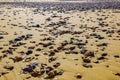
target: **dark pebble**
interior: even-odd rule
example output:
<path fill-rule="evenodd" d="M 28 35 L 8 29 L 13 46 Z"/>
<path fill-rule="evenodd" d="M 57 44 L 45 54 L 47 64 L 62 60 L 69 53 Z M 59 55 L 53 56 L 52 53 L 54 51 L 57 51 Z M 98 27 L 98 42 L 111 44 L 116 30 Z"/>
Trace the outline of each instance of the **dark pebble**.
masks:
<path fill-rule="evenodd" d="M 120 56 L 118 55 L 114 55 L 115 58 L 119 58 Z"/>
<path fill-rule="evenodd" d="M 99 62 L 98 60 L 96 60 L 92 62 L 96 63 L 100 63 Z"/>
<path fill-rule="evenodd" d="M 89 58 L 85 58 L 84 57 L 83 62 L 88 63 L 92 62 L 91 61 Z"/>
<path fill-rule="evenodd" d="M 120 73 L 116 73 L 115 75 L 120 77 Z"/>
<path fill-rule="evenodd" d="M 90 64 L 83 63 L 82 65 L 87 68 L 91 68 L 94 67 Z"/>
<path fill-rule="evenodd" d="M 5 37 L 1 36 L 0 35 L 0 39 L 3 39 Z"/>
<path fill-rule="evenodd" d="M 14 69 L 14 66 L 4 66 L 5 69 L 12 70 Z"/>
<path fill-rule="evenodd" d="M 104 56 L 101 56 L 97 58 L 97 60 L 101 60 L 105 59 Z"/>
<path fill-rule="evenodd" d="M 101 56 L 107 56 L 107 53 L 102 53 Z"/>
<path fill-rule="evenodd" d="M 77 79 L 81 79 L 82 77 L 82 75 L 78 74 L 76 76 Z"/>
<path fill-rule="evenodd" d="M 25 53 L 28 55 L 32 54 L 34 52 L 31 50 L 29 50 Z"/>

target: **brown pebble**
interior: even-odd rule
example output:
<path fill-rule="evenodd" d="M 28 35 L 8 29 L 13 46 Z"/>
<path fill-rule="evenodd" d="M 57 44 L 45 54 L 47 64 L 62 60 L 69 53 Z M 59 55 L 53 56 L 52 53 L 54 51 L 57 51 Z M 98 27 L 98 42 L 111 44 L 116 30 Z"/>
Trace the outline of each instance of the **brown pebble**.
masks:
<path fill-rule="evenodd" d="M 40 76 L 38 71 L 34 71 L 32 72 L 31 73 L 32 78 L 33 77 L 37 77 Z"/>
<path fill-rule="evenodd" d="M 88 63 L 92 62 L 91 61 L 89 58 L 85 58 L 84 57 L 83 62 Z"/>
<path fill-rule="evenodd" d="M 48 74 L 49 77 L 52 78 L 56 75 L 56 72 L 54 71 L 50 71 Z"/>
<path fill-rule="evenodd" d="M 116 73 L 115 75 L 120 77 L 120 73 Z"/>
<path fill-rule="evenodd" d="M 24 79 L 30 79 L 32 77 L 30 76 L 29 76 Z"/>

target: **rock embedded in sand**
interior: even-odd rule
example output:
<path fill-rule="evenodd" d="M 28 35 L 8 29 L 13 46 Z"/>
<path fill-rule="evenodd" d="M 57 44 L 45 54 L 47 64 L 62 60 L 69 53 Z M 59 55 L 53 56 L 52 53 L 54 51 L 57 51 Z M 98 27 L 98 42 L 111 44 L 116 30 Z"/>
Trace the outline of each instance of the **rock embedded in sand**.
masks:
<path fill-rule="evenodd" d="M 54 51 L 50 51 L 49 57 L 50 56 L 54 56 L 55 54 L 55 52 Z"/>
<path fill-rule="evenodd" d="M 40 54 L 36 53 L 35 55 L 36 57 L 40 56 Z"/>
<path fill-rule="evenodd" d="M 18 56 L 13 57 L 15 58 L 11 58 L 14 62 L 18 62 L 23 60 L 23 58 Z"/>
<path fill-rule="evenodd" d="M 100 62 L 97 60 L 92 61 L 97 64 L 98 63 Z"/>
<path fill-rule="evenodd" d="M 63 47 L 64 46 L 68 44 L 68 41 L 66 40 L 61 43 Z"/>
<path fill-rule="evenodd" d="M 63 75 L 64 71 L 62 70 L 59 71 L 59 73 L 58 71 L 56 75 Z"/>
<path fill-rule="evenodd" d="M 82 66 L 87 68 L 91 68 L 94 67 L 90 64 L 83 63 Z"/>
<path fill-rule="evenodd" d="M 118 55 L 114 55 L 115 58 L 119 58 L 120 56 Z"/>
<path fill-rule="evenodd" d="M 101 56 L 107 56 L 109 54 L 105 53 L 102 53 Z"/>
<path fill-rule="evenodd" d="M 39 71 L 34 71 L 30 73 L 32 77 L 39 77 L 41 74 L 40 75 Z"/>
<path fill-rule="evenodd" d="M 20 37 L 18 37 L 13 40 L 17 41 L 21 41 L 23 39 Z"/>
<path fill-rule="evenodd" d="M 100 56 L 96 59 L 98 60 L 102 60 L 106 58 L 104 56 Z"/>
<path fill-rule="evenodd" d="M 31 65 L 31 67 L 36 68 L 37 65 L 38 67 L 38 62 L 33 62 Z"/>
<path fill-rule="evenodd" d="M 25 53 L 28 55 L 32 54 L 34 52 L 31 50 L 29 50 Z"/>
<path fill-rule="evenodd" d="M 54 61 L 58 58 L 52 56 L 47 60 L 50 62 Z"/>
<path fill-rule="evenodd" d="M 1 36 L 0 35 L 0 39 L 3 39 L 5 37 Z"/>
<path fill-rule="evenodd" d="M 0 72 L 0 76 L 3 75 L 7 74 L 8 73 L 10 72 Z"/>
<path fill-rule="evenodd" d="M 45 71 L 47 73 L 48 73 L 54 69 L 51 67 L 47 67 Z"/>
<path fill-rule="evenodd" d="M 47 74 L 49 77 L 50 78 L 56 77 L 55 76 L 57 72 L 55 71 L 51 71 Z"/>
<path fill-rule="evenodd" d="M 77 47 L 73 46 L 68 49 L 73 50 Z"/>
<path fill-rule="evenodd" d="M 82 77 L 82 75 L 81 74 L 77 74 L 76 77 L 77 79 L 81 79 Z"/>
<path fill-rule="evenodd" d="M 120 77 L 120 73 L 116 73 L 115 75 Z"/>
<path fill-rule="evenodd" d="M 61 65 L 59 62 L 57 62 L 52 66 L 55 68 L 56 68 Z"/>
<path fill-rule="evenodd" d="M 7 65 L 3 67 L 6 69 L 11 70 L 15 69 L 14 68 L 14 66 L 9 66 Z"/>
<path fill-rule="evenodd" d="M 97 38 L 101 40 L 102 39 L 104 39 L 104 37 L 100 35 L 96 35 L 95 38 Z"/>
<path fill-rule="evenodd" d="M 39 28 L 41 26 L 38 24 L 30 26 L 34 28 Z"/>
<path fill-rule="evenodd" d="M 83 58 L 83 62 L 87 63 L 91 63 L 91 60 L 88 58 Z"/>
<path fill-rule="evenodd" d="M 80 50 L 81 55 L 82 54 L 84 54 L 88 51 L 85 49 L 84 49 Z"/>
<path fill-rule="evenodd" d="M 95 57 L 95 55 L 93 51 L 89 51 L 85 53 L 84 56 L 87 57 Z"/>
<path fill-rule="evenodd" d="M 34 68 L 30 66 L 26 66 L 28 67 L 22 69 L 24 74 L 32 72 Z"/>

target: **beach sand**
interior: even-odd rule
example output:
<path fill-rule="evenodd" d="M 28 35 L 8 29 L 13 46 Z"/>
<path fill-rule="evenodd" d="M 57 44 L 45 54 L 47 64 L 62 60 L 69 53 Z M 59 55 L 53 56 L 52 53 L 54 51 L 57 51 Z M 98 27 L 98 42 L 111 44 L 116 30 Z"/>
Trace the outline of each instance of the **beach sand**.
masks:
<path fill-rule="evenodd" d="M 53 69 L 59 71 L 63 72 L 62 73 L 61 75 L 54 75 L 54 77 L 47 79 L 50 80 L 104 80 L 120 80 L 120 24 L 120 10 L 118 9 L 115 10 L 111 9 L 103 9 L 97 10 L 99 9 L 91 10 L 93 9 L 83 11 L 73 10 L 68 11 L 58 12 L 56 8 L 52 10 L 48 10 L 44 11 L 45 10 L 41 8 L 37 9 L 39 8 L 16 7 L 9 5 L 0 5 L 0 80 L 46 80 L 45 76 L 49 74 L 43 73 L 45 74 L 35 77 L 34 77 L 30 75 L 32 72 L 25 74 L 24 74 L 22 69 L 23 69 L 28 65 L 30 65 L 35 62 L 38 63 L 38 64 L 34 70 L 35 71 L 40 71 L 41 65 L 42 63 L 47 65 L 44 69 L 44 70 L 49 66 L 53 67 L 53 65 L 57 62 L 61 64 L 56 68 Z M 5 68 L 5 66 L 12 66 L 15 67 L 11 70 Z M 49 62 L 49 60 L 51 56 L 57 58 L 51 62 Z M 23 58 L 19 61 L 16 60 L 15 56 Z M 29 50 L 33 51 L 31 53 L 27 55 L 27 54 L 28 49 Z M 28 35 L 32 35 L 27 38 L 24 37 Z M 16 37 L 18 39 L 20 36 L 20 39 L 15 41 Z M 58 47 L 62 47 L 63 48 L 59 49 L 58 48 Z M 6 72 L 3 75 L 2 72 Z M 83 64 L 87 65 L 89 66 L 83 66 L 85 65 Z M 22 38 L 21 40 L 21 36 L 23 36 Z M 86 50 L 85 52 L 83 51 Z M 52 54 L 53 51 L 53 56 Z"/>

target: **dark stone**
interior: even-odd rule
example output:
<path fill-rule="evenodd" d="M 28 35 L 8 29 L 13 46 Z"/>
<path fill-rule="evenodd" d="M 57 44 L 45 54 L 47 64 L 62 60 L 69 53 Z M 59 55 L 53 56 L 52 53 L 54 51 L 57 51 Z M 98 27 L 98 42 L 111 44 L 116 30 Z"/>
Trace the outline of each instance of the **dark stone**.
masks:
<path fill-rule="evenodd" d="M 105 59 L 104 56 L 101 56 L 97 58 L 97 60 L 101 60 Z"/>
<path fill-rule="evenodd" d="M 50 56 L 54 56 L 55 54 L 55 52 L 54 51 L 50 51 L 49 57 Z"/>
<path fill-rule="evenodd" d="M 107 56 L 107 53 L 102 53 L 101 56 Z"/>
<path fill-rule="evenodd" d="M 81 52 L 79 53 L 83 54 L 87 52 L 87 50 L 83 49 L 79 51 Z"/>
<path fill-rule="evenodd" d="M 13 40 L 17 41 L 21 41 L 23 39 L 20 37 L 16 38 Z"/>
<path fill-rule="evenodd" d="M 36 57 L 41 55 L 39 54 L 35 54 Z"/>
<path fill-rule="evenodd" d="M 0 72 L 0 75 L 4 75 L 10 72 Z"/>
<path fill-rule="evenodd" d="M 0 35 L 0 39 L 3 39 L 5 37 L 1 36 Z"/>
<path fill-rule="evenodd" d="M 100 35 L 98 35 L 94 38 L 103 39 L 104 39 L 104 37 Z"/>
<path fill-rule="evenodd" d="M 99 62 L 98 60 L 96 60 L 92 62 L 96 63 L 100 63 Z"/>
<path fill-rule="evenodd" d="M 48 73 L 54 69 L 51 67 L 47 67 L 45 71 L 47 73 Z"/>
<path fill-rule="evenodd" d="M 25 53 L 28 55 L 32 54 L 34 52 L 31 50 L 29 50 Z"/>
<path fill-rule="evenodd" d="M 78 74 L 76 76 L 77 79 L 81 79 L 82 77 L 82 75 Z"/>
<path fill-rule="evenodd" d="M 83 62 L 88 63 L 92 62 L 91 61 L 89 58 L 85 58 L 84 57 Z"/>
<path fill-rule="evenodd" d="M 33 77 L 37 77 L 41 75 L 40 73 L 39 75 L 39 71 L 34 71 L 32 72 L 31 73 L 32 78 Z"/>
<path fill-rule="evenodd" d="M 82 42 L 78 42 L 77 45 L 79 46 L 84 45 L 86 44 Z"/>
<path fill-rule="evenodd" d="M 115 75 L 120 77 L 120 73 L 116 73 Z"/>
<path fill-rule="evenodd" d="M 50 78 L 51 78 L 55 77 L 56 73 L 53 71 L 52 71 L 48 72 L 49 79 Z"/>
<path fill-rule="evenodd" d="M 68 44 L 68 42 L 66 40 L 62 42 L 62 46 L 64 46 Z"/>
<path fill-rule="evenodd" d="M 118 55 L 114 55 L 115 58 L 119 58 L 120 56 Z"/>
<path fill-rule="evenodd" d="M 23 69 L 23 73 L 29 73 L 33 71 L 33 67 L 29 66 Z"/>
<path fill-rule="evenodd" d="M 83 55 L 86 57 L 94 57 L 94 55 L 95 57 L 94 52 L 90 51 L 88 52 L 87 52 Z"/>
<path fill-rule="evenodd" d="M 57 62 L 52 66 L 56 68 L 61 65 L 59 62 Z"/>
<path fill-rule="evenodd" d="M 57 72 L 57 75 L 61 75 L 65 72 L 64 71 L 61 71 Z"/>
<path fill-rule="evenodd" d="M 90 64 L 87 64 L 86 63 L 82 64 L 84 66 L 82 67 L 91 68 L 94 67 Z"/>
<path fill-rule="evenodd" d="M 69 48 L 70 50 L 74 50 L 75 48 L 75 46 Z"/>
<path fill-rule="evenodd" d="M 32 25 L 32 27 L 37 28 L 39 28 L 41 26 L 38 24 L 34 25 Z"/>
<path fill-rule="evenodd" d="M 53 56 L 49 58 L 48 61 L 51 62 L 56 60 L 56 57 L 53 57 Z"/>
<path fill-rule="evenodd" d="M 38 67 L 38 63 L 37 62 L 33 62 L 31 65 L 31 67 L 36 68 L 37 65 Z"/>
<path fill-rule="evenodd" d="M 4 66 L 5 69 L 12 70 L 14 69 L 14 66 Z"/>

